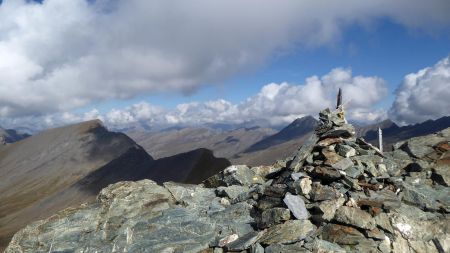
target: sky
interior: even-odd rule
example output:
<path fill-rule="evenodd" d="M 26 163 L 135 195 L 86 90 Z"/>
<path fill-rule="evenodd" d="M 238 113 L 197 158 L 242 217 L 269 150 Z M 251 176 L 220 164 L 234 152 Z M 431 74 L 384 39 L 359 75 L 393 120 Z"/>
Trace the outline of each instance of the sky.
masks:
<path fill-rule="evenodd" d="M 337 89 L 342 87 L 348 119 L 361 124 L 368 124 L 390 118 L 400 125 L 411 124 L 450 115 L 450 2 L 446 0 L 379 0 L 371 1 L 349 0 L 334 1 L 272 0 L 187 0 L 45 0 L 41 1 L 3 0 L 0 4 L 0 126 L 7 128 L 26 128 L 39 130 L 97 118 L 114 128 L 124 128 L 135 125 L 164 127 L 178 125 L 199 125 L 219 123 L 270 126 L 286 125 L 298 117 L 317 114 L 321 109 L 334 106 Z"/>

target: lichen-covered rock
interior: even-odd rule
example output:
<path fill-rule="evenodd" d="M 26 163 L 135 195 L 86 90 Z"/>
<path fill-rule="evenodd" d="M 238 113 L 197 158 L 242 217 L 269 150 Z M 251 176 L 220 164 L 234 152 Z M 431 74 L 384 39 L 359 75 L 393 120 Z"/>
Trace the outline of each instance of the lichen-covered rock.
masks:
<path fill-rule="evenodd" d="M 281 244 L 291 244 L 302 240 L 315 231 L 316 227 L 308 220 L 290 220 L 285 223 L 273 226 L 267 230 L 267 232 L 263 235 L 259 241 L 262 245 Z"/>
<path fill-rule="evenodd" d="M 342 223 L 352 225 L 360 228 L 365 229 L 371 230 L 375 228 L 376 224 L 375 221 L 370 214 L 358 208 L 349 207 L 345 206 L 343 206 L 338 209 L 337 210 L 334 217 L 335 220 Z"/>

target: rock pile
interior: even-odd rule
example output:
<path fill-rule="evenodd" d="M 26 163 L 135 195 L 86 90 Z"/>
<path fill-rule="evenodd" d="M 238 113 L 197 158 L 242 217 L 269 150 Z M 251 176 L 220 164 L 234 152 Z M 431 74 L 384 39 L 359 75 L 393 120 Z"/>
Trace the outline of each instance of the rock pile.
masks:
<path fill-rule="evenodd" d="M 169 182 L 161 186 L 149 180 L 116 183 L 102 190 L 95 203 L 65 210 L 48 219 L 31 224 L 15 235 L 6 252 L 209 252 L 213 253 L 230 252 L 274 253 L 283 252 L 450 252 L 450 194 L 449 190 L 450 128 L 431 136 L 416 138 L 396 144 L 392 153 L 381 154 L 376 148 L 361 139 L 356 139 L 354 128 L 346 122 L 341 114 L 327 109 L 320 113 L 320 124 L 313 135 L 292 158 L 280 161 L 272 166 L 248 167 L 244 165 L 233 165 L 199 185 L 185 185 Z"/>

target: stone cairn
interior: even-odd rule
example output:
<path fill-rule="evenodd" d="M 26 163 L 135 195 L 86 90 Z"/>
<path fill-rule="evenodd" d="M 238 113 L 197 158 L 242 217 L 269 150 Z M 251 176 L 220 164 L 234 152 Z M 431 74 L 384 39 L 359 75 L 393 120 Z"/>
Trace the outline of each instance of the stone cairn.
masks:
<path fill-rule="evenodd" d="M 320 122 L 315 132 L 292 159 L 278 162 L 278 166 L 249 168 L 245 166 L 233 166 L 204 182 L 207 187 L 216 187 L 219 194 L 232 202 L 239 202 L 241 197 L 248 198 L 248 194 L 240 195 L 232 185 L 252 185 L 251 180 L 262 183 L 253 188 L 250 201 L 255 208 L 256 226 L 258 231 L 253 233 L 251 252 L 425 252 L 444 252 L 442 244 L 448 249 L 450 224 L 447 215 L 441 216 L 419 217 L 429 215 L 419 209 L 402 204 L 401 198 L 412 204 L 421 206 L 425 210 L 441 211 L 448 214 L 448 197 L 447 206 L 440 204 L 436 198 L 431 197 L 429 207 L 426 202 L 427 195 L 425 191 L 415 191 L 414 187 L 399 196 L 400 191 L 406 187 L 401 177 L 397 162 L 390 157 L 385 157 L 377 148 L 360 138 L 355 138 L 355 128 L 345 120 L 342 106 L 338 106 L 336 112 L 329 109 L 321 111 L 319 115 Z M 220 246 L 229 251 L 238 251 L 247 249 L 250 241 L 246 238 L 240 239 L 236 234 L 224 238 Z M 429 227 L 440 222 L 446 225 L 440 228 Z M 432 235 L 422 229 L 431 229 L 438 234 Z"/>

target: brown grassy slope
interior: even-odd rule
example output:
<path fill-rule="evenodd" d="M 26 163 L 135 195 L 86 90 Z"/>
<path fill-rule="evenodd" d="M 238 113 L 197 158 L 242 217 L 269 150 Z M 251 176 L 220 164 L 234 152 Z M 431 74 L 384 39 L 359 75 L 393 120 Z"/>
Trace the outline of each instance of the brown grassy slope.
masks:
<path fill-rule="evenodd" d="M 107 166 L 110 162 L 121 157 L 131 150 L 140 148 L 134 142 L 124 134 L 108 132 L 99 121 L 90 121 L 84 123 L 48 130 L 0 149 L 0 209 L 0 246 L 5 246 L 14 232 L 31 221 L 49 216 L 56 211 L 71 205 L 83 202 L 98 194 L 72 187 L 75 183 L 97 169 Z M 151 156 L 147 157 L 151 161 Z"/>

